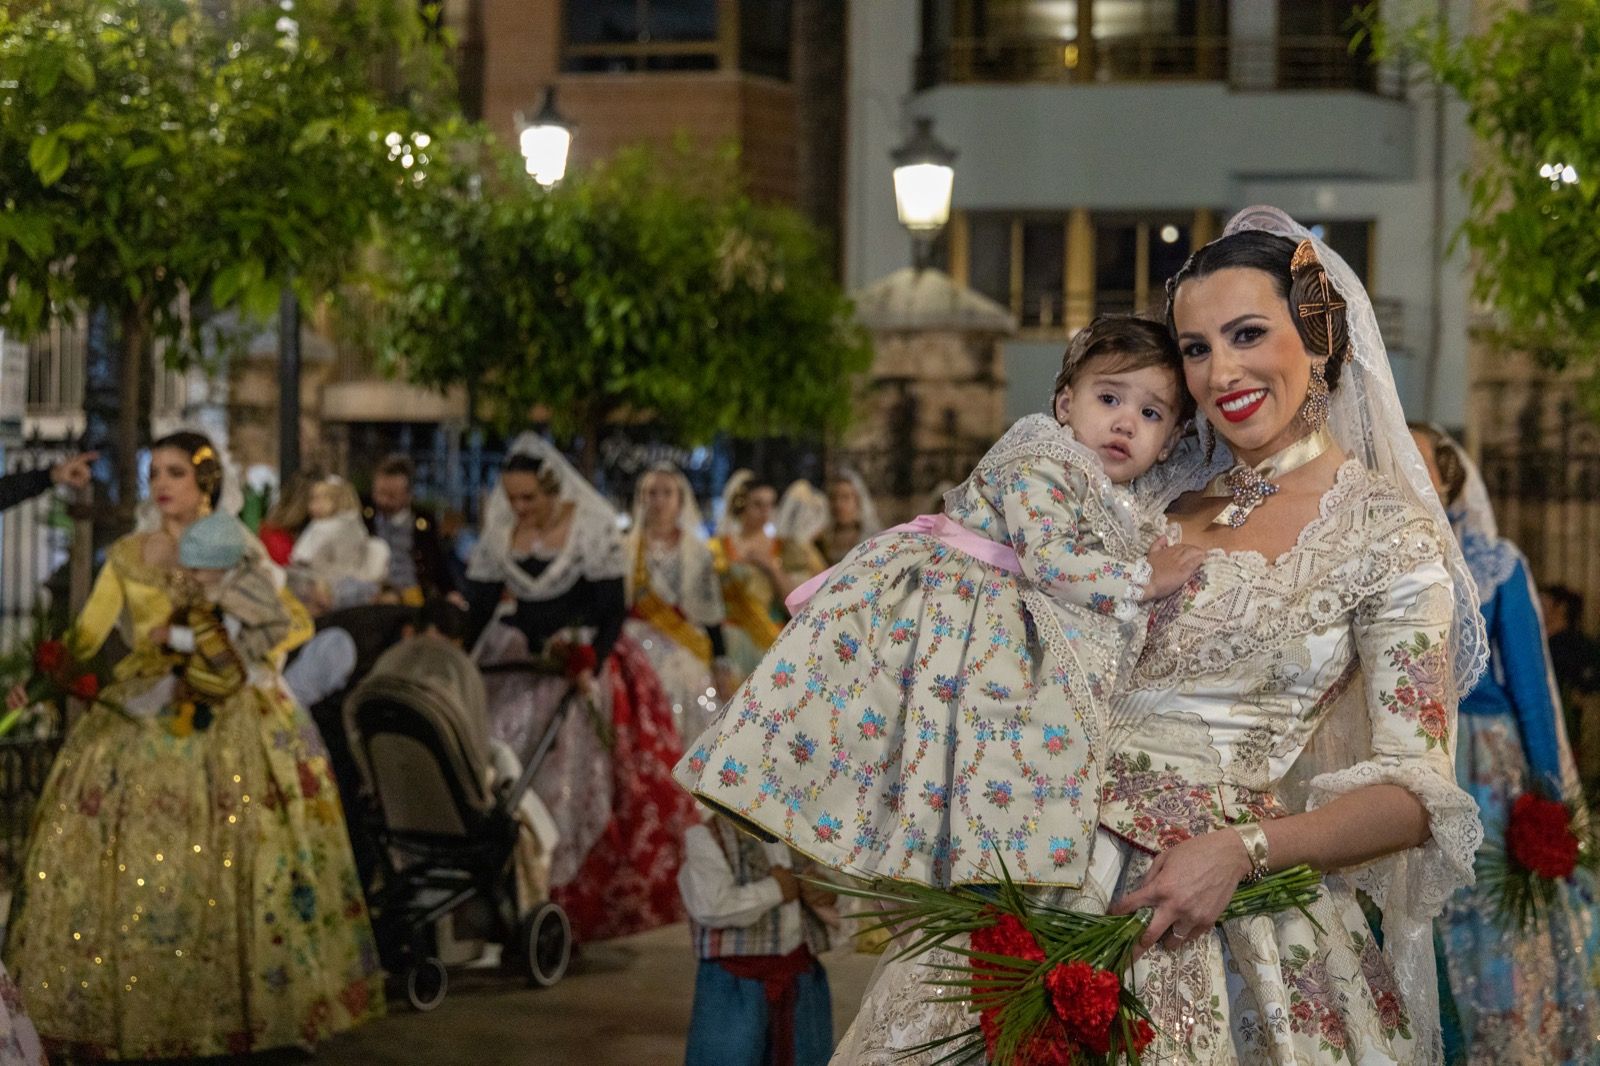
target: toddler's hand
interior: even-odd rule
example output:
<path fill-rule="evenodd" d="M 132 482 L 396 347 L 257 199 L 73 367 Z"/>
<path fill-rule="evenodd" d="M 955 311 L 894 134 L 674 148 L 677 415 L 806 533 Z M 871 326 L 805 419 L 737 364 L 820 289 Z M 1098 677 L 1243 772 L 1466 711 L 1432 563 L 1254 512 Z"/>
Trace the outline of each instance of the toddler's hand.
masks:
<path fill-rule="evenodd" d="M 1167 597 L 1187 583 L 1204 561 L 1205 551 L 1195 546 L 1181 543 L 1170 546 L 1163 537 L 1156 542 L 1149 555 L 1152 573 L 1142 601 L 1149 602 Z"/>
<path fill-rule="evenodd" d="M 770 875 L 779 885 L 782 895 L 782 902 L 791 902 L 799 898 L 801 894 L 801 884 L 793 871 L 786 867 L 775 866 L 770 869 Z"/>
<path fill-rule="evenodd" d="M 150 633 L 150 637 L 153 642 L 160 646 L 166 646 L 170 637 L 170 627 L 166 625 L 162 625 L 152 629 Z"/>
<path fill-rule="evenodd" d="M 19 710 L 28 704 L 27 692 L 21 684 L 12 686 L 6 694 L 5 705 L 8 710 Z"/>

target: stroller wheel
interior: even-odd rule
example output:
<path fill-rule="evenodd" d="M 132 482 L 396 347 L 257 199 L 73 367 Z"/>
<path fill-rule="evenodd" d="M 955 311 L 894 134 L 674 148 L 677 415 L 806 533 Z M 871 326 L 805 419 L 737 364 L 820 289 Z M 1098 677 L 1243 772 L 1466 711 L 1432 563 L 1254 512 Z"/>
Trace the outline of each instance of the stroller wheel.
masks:
<path fill-rule="evenodd" d="M 559 981 L 566 971 L 571 955 L 571 933 L 568 918 L 560 906 L 547 900 L 524 916 L 520 922 L 518 943 L 531 983 L 539 987 L 550 987 Z"/>
<path fill-rule="evenodd" d="M 428 957 L 414 964 L 406 971 L 405 980 L 407 998 L 414 1009 L 420 1012 L 431 1012 L 444 1000 L 448 987 L 448 974 L 443 964 L 438 958 Z"/>

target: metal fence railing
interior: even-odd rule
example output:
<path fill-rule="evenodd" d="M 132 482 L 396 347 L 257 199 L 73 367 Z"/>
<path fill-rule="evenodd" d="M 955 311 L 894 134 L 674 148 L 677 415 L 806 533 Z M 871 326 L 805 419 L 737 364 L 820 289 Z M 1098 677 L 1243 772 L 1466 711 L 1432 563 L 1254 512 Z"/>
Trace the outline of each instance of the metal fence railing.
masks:
<path fill-rule="evenodd" d="M 90 561 L 82 558 L 75 583 L 72 565 L 74 548 L 81 554 L 90 550 L 86 516 L 73 514 L 55 491 L 49 491 L 0 513 L 0 651 L 12 650 L 31 636 L 36 614 L 47 613 L 61 626 L 69 616 L 74 584 L 81 595 Z M 55 718 L 0 738 L 0 895 L 14 884 L 32 820 L 33 810 L 62 739 L 62 721 Z M 49 468 L 70 453 L 71 448 L 31 445 L 5 449 L 3 468 L 7 475 Z"/>
<path fill-rule="evenodd" d="M 1094 40 L 1091 54 L 1075 41 L 1046 36 L 991 34 L 982 37 L 953 39 L 924 50 L 915 60 L 915 77 L 919 90 L 943 84 L 1001 83 L 1222 82 L 1239 91 L 1350 90 L 1392 97 L 1403 97 L 1406 84 L 1397 64 L 1374 65 L 1368 53 L 1352 50 L 1349 39 L 1341 36 L 1283 36 L 1251 40 L 1224 36 L 1135 35 Z"/>

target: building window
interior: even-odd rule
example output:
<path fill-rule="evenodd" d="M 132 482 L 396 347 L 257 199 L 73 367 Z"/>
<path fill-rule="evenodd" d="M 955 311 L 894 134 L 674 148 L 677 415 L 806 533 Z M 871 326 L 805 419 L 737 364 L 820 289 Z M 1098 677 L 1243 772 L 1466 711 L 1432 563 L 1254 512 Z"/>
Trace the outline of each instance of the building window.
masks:
<path fill-rule="evenodd" d="M 1088 313 L 1162 313 L 1167 279 L 1177 272 L 1193 248 L 1194 213 L 1189 211 L 1142 213 L 1098 213 L 1087 217 L 1089 233 L 1080 248 L 1069 247 L 1070 215 L 1065 212 L 1047 215 L 974 212 L 962 214 L 957 224 L 963 235 L 953 254 L 952 268 L 967 286 L 1012 310 L 1025 330 L 1057 333 L 1083 325 L 1084 321 L 1067 322 L 1067 293 L 1074 293 L 1074 300 L 1089 299 Z M 1081 304 L 1075 314 L 1085 313 Z"/>
<path fill-rule="evenodd" d="M 735 69 L 786 80 L 790 77 L 793 0 L 739 0 L 732 6 L 725 0 L 565 0 L 563 70 L 572 73 L 656 71 L 660 72 Z"/>
<path fill-rule="evenodd" d="M 1375 225 L 1373 220 L 1312 221 L 1302 223 L 1312 234 L 1325 243 L 1342 257 L 1356 274 L 1364 287 L 1371 289 L 1372 261 L 1374 242 L 1373 237 Z"/>
<path fill-rule="evenodd" d="M 1224 0 L 922 0 L 922 49 L 917 69 L 921 87 L 947 82 L 992 81 L 1073 81 L 1199 79 L 1220 80 L 1226 76 L 1228 6 Z"/>
<path fill-rule="evenodd" d="M 786 80 L 790 77 L 793 7 L 792 0 L 741 0 L 739 7 L 740 69 L 746 72 Z"/>

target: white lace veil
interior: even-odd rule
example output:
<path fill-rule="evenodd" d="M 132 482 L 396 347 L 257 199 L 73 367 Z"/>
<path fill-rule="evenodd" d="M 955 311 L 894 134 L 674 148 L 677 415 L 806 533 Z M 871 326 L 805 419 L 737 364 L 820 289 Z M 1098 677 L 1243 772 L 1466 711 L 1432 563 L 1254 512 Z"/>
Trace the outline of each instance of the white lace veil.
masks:
<path fill-rule="evenodd" d="M 1352 269 L 1335 251 L 1276 207 L 1254 206 L 1240 212 L 1226 225 L 1224 236 L 1248 230 L 1267 231 L 1298 241 L 1312 239 L 1319 260 L 1333 285 L 1345 300 L 1350 351 L 1331 399 L 1328 426 L 1340 448 L 1395 485 L 1403 497 L 1433 518 L 1442 533 L 1452 528 L 1433 487 L 1429 471 L 1411 435 L 1370 298 Z M 1470 691 L 1486 665 L 1488 648 L 1475 585 L 1454 537 L 1444 537 L 1445 561 L 1453 580 L 1455 605 L 1450 636 L 1450 652 L 1457 695 Z"/>
<path fill-rule="evenodd" d="M 852 468 L 845 468 L 834 473 L 828 482 L 843 481 L 851 485 L 855 491 L 858 499 L 858 510 L 860 526 L 859 540 L 865 540 L 882 531 L 885 527 L 873 498 L 860 474 Z M 831 510 L 828 523 L 832 523 Z"/>
<path fill-rule="evenodd" d="M 594 581 L 625 576 L 615 508 L 566 458 L 554 444 L 530 430 L 518 436 L 507 451 L 507 456 L 524 455 L 537 460 L 544 469 L 553 473 L 560 483 L 558 498 L 575 504 L 576 512 L 566 548 L 539 578 L 531 578 L 511 561 L 511 537 L 517 522 L 500 478 L 486 505 L 480 538 L 468 563 L 468 578 L 475 581 L 506 582 L 520 599 L 538 600 L 558 594 L 577 580 L 580 573 Z"/>
<path fill-rule="evenodd" d="M 737 531 L 738 519 L 732 512 L 731 504 L 739 492 L 756 480 L 754 472 L 742 467 L 731 475 L 725 485 L 719 504 L 719 511 L 714 532 L 719 537 Z"/>
<path fill-rule="evenodd" d="M 1514 572 L 1519 556 L 1518 549 L 1500 537 L 1491 501 L 1479 469 L 1456 440 L 1435 425 L 1434 430 L 1442 439 L 1443 445 L 1453 451 L 1464 472 L 1463 486 L 1458 498 L 1447 511 L 1458 538 L 1464 558 L 1477 586 L 1480 600 L 1487 601 Z"/>
<path fill-rule="evenodd" d="M 706 544 L 702 515 L 688 479 L 679 468 L 669 463 L 651 465 L 639 478 L 635 487 L 631 521 L 626 543 L 627 572 L 626 577 L 627 600 L 630 605 L 634 602 L 638 558 L 643 546 L 646 514 L 644 491 L 647 478 L 663 475 L 672 478 L 678 489 L 681 503 L 677 521 L 680 589 L 655 589 L 666 602 L 681 609 L 690 620 L 702 625 L 720 624 L 724 616 L 724 609 L 715 582 L 706 578 L 705 572 L 714 565 Z"/>
<path fill-rule="evenodd" d="M 788 543 L 813 544 L 827 528 L 830 521 L 830 509 L 825 495 L 807 480 L 799 479 L 788 486 L 780 500 L 774 516 L 774 525 L 777 536 Z"/>

